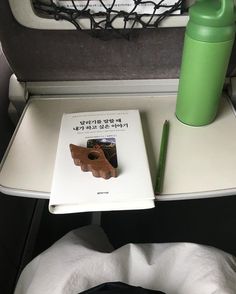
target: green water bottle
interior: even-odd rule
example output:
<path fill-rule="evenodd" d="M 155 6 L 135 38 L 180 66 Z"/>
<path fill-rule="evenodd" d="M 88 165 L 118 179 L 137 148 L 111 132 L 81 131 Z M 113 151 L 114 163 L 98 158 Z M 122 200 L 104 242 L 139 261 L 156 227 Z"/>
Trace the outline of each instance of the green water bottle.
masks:
<path fill-rule="evenodd" d="M 234 5 L 234 0 L 198 0 L 189 10 L 189 21 L 186 29 L 181 69 L 176 108 L 176 115 L 179 120 L 184 123 L 193 126 L 200 126 L 209 124 L 214 120 L 217 113 L 219 102 L 221 95 L 232 48 L 234 42 L 236 26 L 235 27 L 236 13 Z"/>

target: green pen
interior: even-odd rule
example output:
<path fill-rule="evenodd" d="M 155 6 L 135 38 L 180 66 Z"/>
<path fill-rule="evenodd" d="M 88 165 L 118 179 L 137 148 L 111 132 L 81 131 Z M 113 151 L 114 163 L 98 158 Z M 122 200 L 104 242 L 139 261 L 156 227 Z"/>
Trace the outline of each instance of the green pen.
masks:
<path fill-rule="evenodd" d="M 169 121 L 167 120 L 166 119 L 163 125 L 161 141 L 159 157 L 157 173 L 155 190 L 155 194 L 161 194 L 163 189 L 164 176 L 165 170 L 166 157 L 167 151 L 168 142 L 169 130 Z"/>

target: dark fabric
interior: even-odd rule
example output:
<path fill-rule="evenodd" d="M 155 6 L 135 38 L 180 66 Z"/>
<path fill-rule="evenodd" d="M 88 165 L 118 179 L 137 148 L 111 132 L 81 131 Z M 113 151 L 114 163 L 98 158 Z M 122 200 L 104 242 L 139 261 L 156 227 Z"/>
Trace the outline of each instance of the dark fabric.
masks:
<path fill-rule="evenodd" d="M 92 215 L 91 213 L 85 213 L 63 214 L 51 214 L 48 210 L 49 200 L 39 200 L 44 201 L 44 205 L 42 213 L 41 220 L 36 240 L 32 257 L 35 257 L 51 246 L 58 240 L 64 236 L 65 234 L 74 229 L 90 224 Z"/>
<path fill-rule="evenodd" d="M 124 283 L 118 282 L 111 282 L 109 283 L 105 283 L 98 286 L 92 288 L 80 293 L 87 294 L 93 293 L 106 294 L 155 294 L 153 293 L 160 294 L 165 294 L 162 292 L 153 290 L 143 289 L 145 288 L 131 286 Z"/>
<path fill-rule="evenodd" d="M 189 242 L 212 246 L 223 250 L 236 256 L 236 236 L 235 232 L 236 224 L 236 215 L 235 211 L 236 203 L 236 196 L 224 197 L 177 201 L 159 201 L 154 209 L 147 210 L 125 211 L 103 212 L 101 220 L 103 228 L 113 246 L 117 248 L 131 242 L 134 243 L 154 243 L 177 242 Z"/>
<path fill-rule="evenodd" d="M 8 108 L 9 102 L 8 98 L 9 80 L 12 73 L 7 63 L 4 55 L 0 48 L 0 139 L 1 137 L 0 146 L 0 159 L 1 159 L 5 151 L 6 147 L 14 129 L 14 128 L 8 116 Z"/>

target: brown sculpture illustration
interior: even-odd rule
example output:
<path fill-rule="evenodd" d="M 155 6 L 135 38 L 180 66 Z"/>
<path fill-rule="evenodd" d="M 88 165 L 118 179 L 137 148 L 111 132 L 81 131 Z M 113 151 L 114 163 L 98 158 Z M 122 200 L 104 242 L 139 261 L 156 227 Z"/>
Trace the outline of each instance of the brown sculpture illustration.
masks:
<path fill-rule="evenodd" d="M 82 171 L 87 172 L 87 171 L 91 171 L 94 177 L 101 177 L 105 179 L 109 179 L 111 177 L 117 177 L 117 171 L 109 162 L 106 158 L 102 149 L 100 146 L 96 146 L 92 148 L 88 148 L 79 146 L 72 144 L 69 145 L 70 149 L 73 160 L 75 165 L 80 166 Z"/>

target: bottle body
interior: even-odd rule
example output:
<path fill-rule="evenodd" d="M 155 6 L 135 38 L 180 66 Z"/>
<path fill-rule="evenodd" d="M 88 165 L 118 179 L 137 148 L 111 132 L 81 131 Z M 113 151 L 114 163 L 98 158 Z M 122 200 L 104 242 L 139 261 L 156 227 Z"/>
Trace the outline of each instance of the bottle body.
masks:
<path fill-rule="evenodd" d="M 208 42 L 196 40 L 192 38 L 186 33 L 185 37 L 184 46 L 181 69 L 178 93 L 176 108 L 176 116 L 183 123 L 194 126 L 200 126 L 209 124 L 214 120 L 217 113 L 219 103 L 223 87 L 228 64 L 234 40 L 234 39 L 221 42 Z"/>

